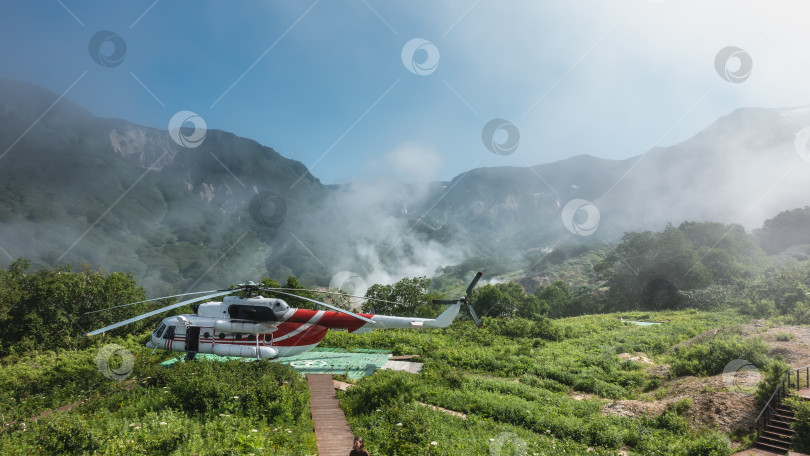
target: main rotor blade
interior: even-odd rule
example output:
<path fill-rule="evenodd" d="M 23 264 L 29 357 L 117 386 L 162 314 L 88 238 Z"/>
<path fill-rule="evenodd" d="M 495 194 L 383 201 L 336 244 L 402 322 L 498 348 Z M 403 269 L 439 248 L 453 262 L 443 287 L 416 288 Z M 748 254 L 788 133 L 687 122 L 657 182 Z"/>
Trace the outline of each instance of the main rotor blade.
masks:
<path fill-rule="evenodd" d="M 482 272 L 478 272 L 470 284 L 466 291 L 466 295 L 469 296 L 472 292 L 475 287 L 482 276 Z"/>
<path fill-rule="evenodd" d="M 263 288 L 263 290 L 268 291 L 275 291 L 279 290 L 288 291 L 307 291 L 313 293 L 335 295 L 343 296 L 351 298 L 356 298 L 370 301 L 374 301 L 398 305 L 402 305 L 402 302 L 390 301 L 382 299 L 363 296 L 347 294 L 342 292 L 325 290 L 309 289 L 304 290 L 297 288 Z M 451 302 L 455 303 L 456 301 Z"/>
<path fill-rule="evenodd" d="M 83 314 L 86 315 L 96 313 L 117 308 L 120 308 L 142 303 L 155 301 L 177 297 L 184 296 L 199 294 L 212 293 L 224 290 L 210 290 L 208 291 L 194 292 L 162 297 L 150 299 L 122 305 L 110 307 L 103 309 L 86 312 Z"/>
<path fill-rule="evenodd" d="M 368 323 L 376 323 L 372 320 L 367 318 L 349 311 L 340 308 L 323 302 L 293 294 L 275 290 L 273 289 L 261 289 L 264 291 L 272 292 L 289 296 L 293 297 L 321 305 L 341 313 L 343 313 Z"/>
<path fill-rule="evenodd" d="M 459 299 L 435 299 L 431 301 L 434 304 L 439 304 L 444 305 L 451 304 L 449 305 L 455 304 L 461 300 Z"/>
<path fill-rule="evenodd" d="M 196 302 L 230 294 L 238 290 L 230 290 L 226 291 L 215 293 L 204 296 L 191 299 L 158 309 L 130 319 L 87 333 L 87 336 L 91 336 L 135 322 L 176 308 Z"/>

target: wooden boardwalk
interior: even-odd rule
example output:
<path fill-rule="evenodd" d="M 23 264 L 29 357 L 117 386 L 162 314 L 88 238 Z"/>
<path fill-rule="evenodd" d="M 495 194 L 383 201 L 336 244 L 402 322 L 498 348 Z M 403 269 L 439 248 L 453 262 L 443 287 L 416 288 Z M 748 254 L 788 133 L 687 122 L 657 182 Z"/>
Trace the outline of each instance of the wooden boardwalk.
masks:
<path fill-rule="evenodd" d="M 311 411 L 317 442 L 319 456 L 345 456 L 351 451 L 354 437 L 351 429 L 346 422 L 345 416 L 337 400 L 331 374 L 306 374 L 310 390 L 310 401 Z"/>

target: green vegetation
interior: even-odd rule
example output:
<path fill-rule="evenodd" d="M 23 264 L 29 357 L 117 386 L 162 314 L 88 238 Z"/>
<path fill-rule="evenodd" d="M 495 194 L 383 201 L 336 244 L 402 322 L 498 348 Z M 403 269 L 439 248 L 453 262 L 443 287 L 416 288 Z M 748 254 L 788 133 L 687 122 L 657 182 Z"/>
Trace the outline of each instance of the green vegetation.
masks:
<path fill-rule="evenodd" d="M 710 285 L 730 285 L 741 279 L 749 279 L 754 277 L 763 254 L 751 237 L 738 225 L 729 226 L 717 223 L 703 223 L 685 222 L 676 228 L 670 225 L 660 232 L 625 233 L 621 243 L 594 269 L 607 280 L 610 287 L 607 298 L 610 307 L 617 310 L 632 308 L 659 309 L 683 307 L 682 298 L 678 292 L 705 288 Z"/>
<path fill-rule="evenodd" d="M 442 294 L 428 291 L 432 280 L 423 276 L 413 278 L 405 278 L 392 285 L 384 285 L 374 284 L 369 287 L 365 296 L 378 301 L 366 301 L 363 306 L 363 311 L 369 311 L 373 308 L 375 312 L 380 314 L 425 317 L 436 317 L 440 306 L 433 305 L 431 300 L 442 298 Z"/>
<path fill-rule="evenodd" d="M 775 254 L 783 251 L 792 246 L 802 244 L 810 244 L 810 232 L 806 229 L 810 223 L 810 207 L 806 206 L 805 207 L 781 212 L 773 218 L 765 221 L 762 228 L 755 233 L 760 244 L 763 250 L 769 254 Z"/>
<path fill-rule="evenodd" d="M 786 342 L 793 340 L 797 337 L 794 333 L 783 332 L 776 334 L 776 339 L 777 341 Z"/>
<path fill-rule="evenodd" d="M 566 247 L 531 258 L 535 272 L 556 270 L 533 288 L 511 281 L 481 284 L 469 298 L 484 324 L 477 329 L 465 314 L 447 330 L 390 330 L 359 334 L 328 332 L 323 346 L 348 348 L 379 348 L 416 356 L 425 365 L 421 375 L 382 371 L 339 395 L 353 431 L 365 437 L 372 454 L 408 455 L 413 454 L 459 455 L 486 454 L 492 449 L 542 454 L 576 454 L 615 455 L 622 447 L 637 455 L 729 455 L 735 443 L 750 443 L 751 435 L 739 429 L 726 436 L 697 420 L 691 399 L 671 400 L 656 413 L 622 415 L 608 412 L 604 406 L 629 400 L 651 402 L 672 397 L 670 380 L 679 376 L 718 376 L 733 359 L 746 359 L 765 373 L 755 395 L 762 405 L 789 367 L 782 359 L 770 359 L 764 340 L 749 336 L 742 326 L 757 318 L 784 324 L 810 324 L 810 264 L 792 244 L 784 254 L 767 257 L 758 246 L 766 234 L 748 235 L 739 226 L 688 222 L 659 232 L 627 233 L 614 250 L 600 244 Z M 184 363 L 167 370 L 158 365 L 168 354 L 153 354 L 143 346 L 157 317 L 98 338 L 84 338 L 86 330 L 129 317 L 165 303 L 140 304 L 103 313 L 91 312 L 146 297 L 131 275 L 65 267 L 30 272 L 30 263 L 22 258 L 0 273 L 0 401 L 0 454 L 312 454 L 316 452 L 305 381 L 291 369 L 270 362 Z M 440 279 L 406 278 L 392 285 L 371 285 L 366 296 L 389 301 L 365 303 L 379 313 L 433 317 L 442 310 L 431 299 L 461 296 L 477 266 L 469 262 L 441 270 Z M 100 374 L 95 358 L 102 346 L 113 341 L 133 353 L 135 362 L 129 381 L 113 381 Z M 503 278 L 520 278 L 522 261 L 494 261 L 484 269 Z M 290 275 L 283 284 L 265 277 L 264 285 L 297 289 L 312 297 L 297 278 Z M 669 374 L 650 370 L 633 356 L 642 354 L 657 364 L 669 364 Z M 807 412 L 797 404 L 798 431 L 806 432 Z M 430 408 L 425 404 L 467 414 L 465 420 Z M 789 342 L 796 336 L 787 332 L 776 334 L 777 341 Z M 638 326 L 625 321 L 663 322 L 654 326 Z M 310 306 L 307 302 L 285 297 L 293 306 Z M 70 410 L 55 413 L 54 408 L 74 403 Z M 560 273 L 570 266 L 573 276 Z"/>
<path fill-rule="evenodd" d="M 46 350 L 66 347 L 81 348 L 90 346 L 93 341 L 84 336 L 88 331 L 102 326 L 106 321 L 119 321 L 145 312 L 146 305 L 142 304 L 109 311 L 103 314 L 86 314 L 89 312 L 121 304 L 145 299 L 144 290 L 136 285 L 132 274 L 116 273 L 109 274 L 84 268 L 80 272 L 72 273 L 69 266 L 52 269 L 41 269 L 33 274 L 29 273 L 30 262 L 24 259 L 16 260 L 7 270 L 0 270 L 0 328 L 0 356 L 15 353 L 24 353 L 31 350 Z M 142 322 L 127 328 L 128 332 L 142 332 L 148 327 Z"/>
<path fill-rule="evenodd" d="M 597 315 L 558 320 L 553 324 L 556 339 L 534 333 L 532 320 L 485 318 L 482 330 L 465 321 L 445 330 L 420 332 L 396 330 L 359 335 L 330 333 L 324 343 L 336 347 L 393 348 L 395 353 L 418 354 L 425 367 L 420 375 L 380 371 L 340 396 L 354 431 L 364 436 L 373 454 L 486 454 L 497 435 L 510 432 L 518 436 L 531 454 L 582 454 L 589 446 L 598 454 L 612 454 L 625 445 L 635 454 L 687 455 L 730 454 L 731 446 L 726 436 L 696 427 L 686 415 L 691 401 L 674 402 L 662 415 L 631 418 L 603 414 L 600 408 L 616 399 L 640 399 L 651 379 L 639 363 L 619 359 L 618 353 L 643 352 L 662 362 L 681 356 L 671 352 L 674 346 L 710 329 L 737 324 L 744 320 L 732 312 L 711 313 L 688 311 L 624 314 L 624 318 L 667 320 L 665 325 L 645 327 L 620 322 L 617 315 Z M 418 405 L 417 401 L 468 414 L 466 421 Z M 730 345 L 736 354 L 736 336 L 722 336 L 718 346 Z M 571 397 L 576 394 L 590 395 L 580 401 Z"/>
<path fill-rule="evenodd" d="M 273 454 L 296 456 L 316 453 L 314 434 L 309 416 L 308 389 L 305 381 L 292 369 L 271 362 L 181 363 L 168 370 L 157 364 L 161 359 L 131 339 L 113 341 L 124 346 L 133 353 L 136 363 L 129 381 L 121 382 L 104 378 L 93 360 L 99 349 L 94 348 L 73 352 L 32 354 L 18 357 L 15 363 L 4 364 L 0 374 L 3 396 L 2 416 L 5 424 L 17 421 L 0 430 L 0 453 L 7 455 L 63 454 L 83 454 L 92 453 L 118 455 L 144 454 L 179 455 L 192 454 L 225 455 L 269 452 Z M 61 405 L 79 402 L 72 410 L 47 414 L 35 421 L 24 420 Z"/>
<path fill-rule="evenodd" d="M 478 315 L 485 315 L 497 317 L 519 317 L 534 320 L 543 320 L 548 313 L 548 304 L 534 295 L 528 295 L 519 284 L 512 282 L 493 284 L 480 286 L 474 290 L 470 298 L 470 303 Z"/>
<path fill-rule="evenodd" d="M 798 452 L 805 453 L 810 452 L 810 402 L 797 398 L 788 398 L 786 401 L 793 411 L 796 419 L 791 425 L 796 434 L 793 444 L 793 449 Z"/>
<path fill-rule="evenodd" d="M 743 359 L 760 368 L 766 364 L 768 348 L 761 339 L 746 339 L 731 329 L 727 328 L 718 333 L 713 337 L 704 342 L 697 342 L 678 349 L 671 365 L 672 372 L 677 376 L 692 375 L 706 376 L 720 374 L 728 363 L 736 359 Z"/>

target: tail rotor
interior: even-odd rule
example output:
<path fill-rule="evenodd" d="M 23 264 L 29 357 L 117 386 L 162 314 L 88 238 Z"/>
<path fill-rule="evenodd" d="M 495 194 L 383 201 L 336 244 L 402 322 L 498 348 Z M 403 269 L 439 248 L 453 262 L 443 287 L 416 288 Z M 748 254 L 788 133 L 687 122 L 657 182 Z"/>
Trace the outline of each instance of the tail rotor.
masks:
<path fill-rule="evenodd" d="M 469 298 L 474 289 L 478 282 L 481 278 L 483 274 L 482 272 L 478 272 L 466 290 L 466 296 L 453 300 L 433 300 L 432 302 L 435 304 L 455 304 L 459 302 L 466 303 L 469 311 L 476 325 L 480 328 L 483 325 L 480 319 L 477 315 L 472 306 L 469 302 Z"/>

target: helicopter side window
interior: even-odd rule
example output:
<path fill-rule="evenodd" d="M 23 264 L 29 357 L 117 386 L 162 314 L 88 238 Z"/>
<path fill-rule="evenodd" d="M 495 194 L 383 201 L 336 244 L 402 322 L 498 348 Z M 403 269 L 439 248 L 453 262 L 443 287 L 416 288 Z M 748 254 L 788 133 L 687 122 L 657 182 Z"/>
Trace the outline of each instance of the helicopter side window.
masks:
<path fill-rule="evenodd" d="M 226 339 L 227 334 L 225 333 L 220 333 L 219 335 L 219 339 L 222 340 Z"/>
<path fill-rule="evenodd" d="M 265 306 L 241 305 L 232 305 L 228 307 L 228 312 L 231 318 L 243 320 L 264 321 L 276 321 L 277 319 L 275 313 L 269 308 Z"/>
<path fill-rule="evenodd" d="M 169 326 L 163 336 L 163 338 L 169 340 L 174 338 L 175 331 L 175 327 L 173 326 Z"/>
<path fill-rule="evenodd" d="M 157 338 L 160 338 L 162 334 L 166 327 L 166 325 L 165 324 L 161 324 L 155 331 L 155 333 L 154 333 Z"/>

